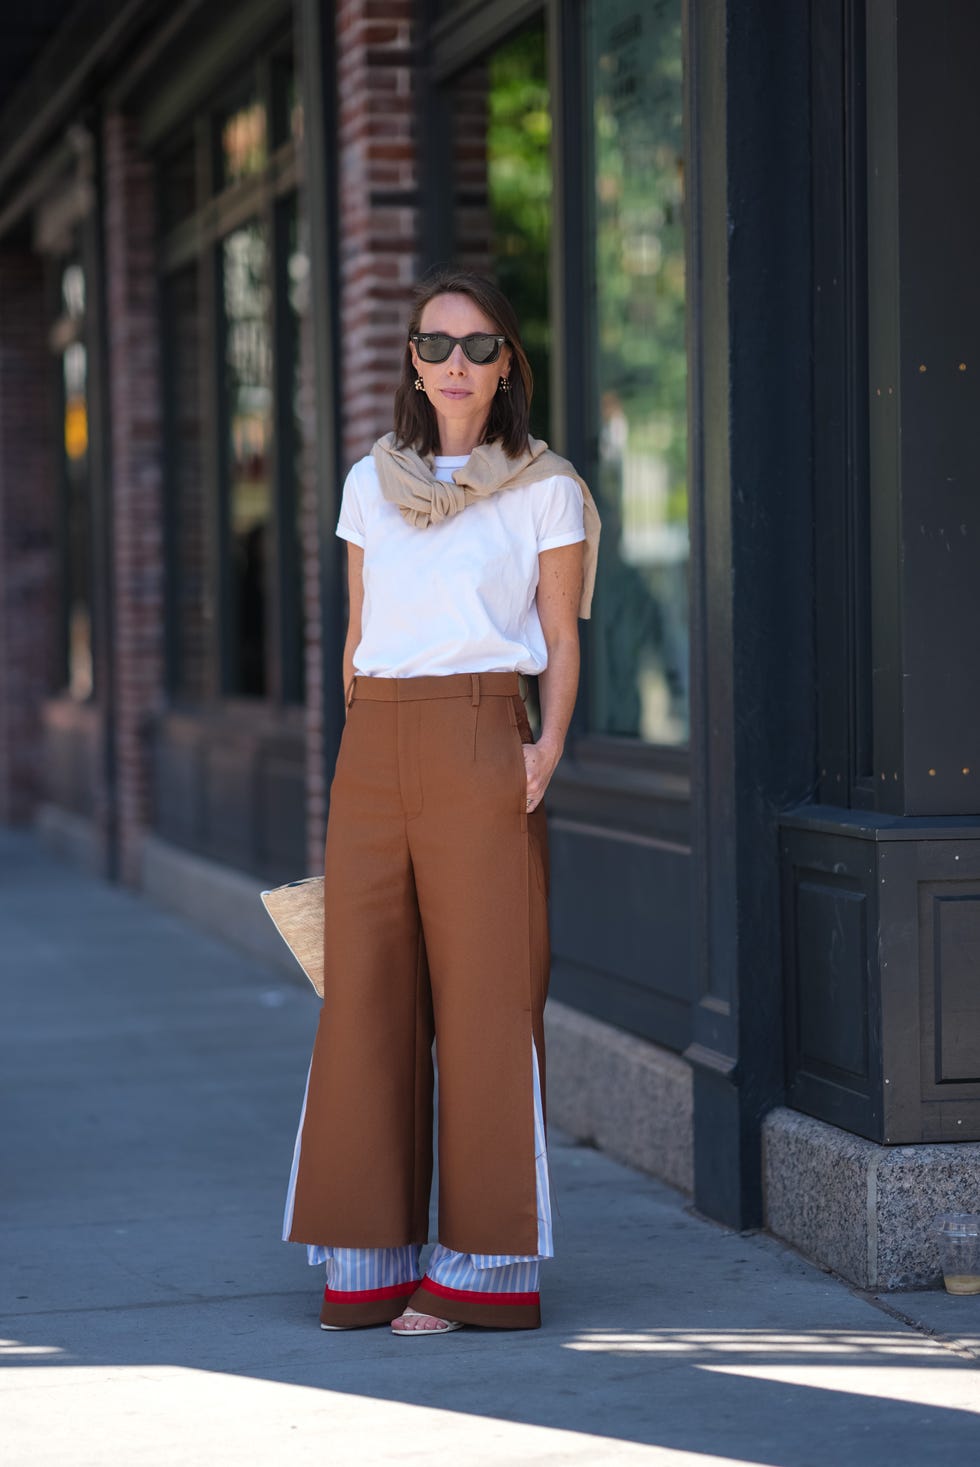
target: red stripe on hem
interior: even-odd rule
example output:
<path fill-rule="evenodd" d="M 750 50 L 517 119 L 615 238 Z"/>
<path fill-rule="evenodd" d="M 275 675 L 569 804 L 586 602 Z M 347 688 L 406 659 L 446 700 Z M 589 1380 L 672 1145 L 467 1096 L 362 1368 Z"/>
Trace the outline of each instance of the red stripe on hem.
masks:
<path fill-rule="evenodd" d="M 406 1297 L 414 1293 L 419 1286 L 419 1281 L 417 1280 L 392 1286 L 358 1291 L 345 1291 L 335 1290 L 327 1286 L 324 1291 L 324 1301 L 341 1304 L 366 1302 Z"/>
<path fill-rule="evenodd" d="M 540 1292 L 511 1293 L 487 1292 L 455 1289 L 439 1284 L 426 1275 L 422 1280 L 420 1287 L 424 1288 L 434 1295 L 467 1302 L 485 1303 L 495 1305 L 534 1305 L 540 1302 Z"/>

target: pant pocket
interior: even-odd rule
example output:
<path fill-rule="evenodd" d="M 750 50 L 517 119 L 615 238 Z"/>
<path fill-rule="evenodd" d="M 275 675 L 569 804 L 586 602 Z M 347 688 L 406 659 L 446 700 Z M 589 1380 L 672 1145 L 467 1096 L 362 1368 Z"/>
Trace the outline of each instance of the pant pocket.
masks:
<path fill-rule="evenodd" d="M 523 751 L 523 744 L 534 742 L 533 735 L 523 702 L 518 693 L 507 699 L 509 721 L 516 735 L 515 744 L 515 752 L 518 762 L 518 780 L 520 796 L 520 804 L 519 809 L 522 831 L 527 831 L 527 774 Z"/>

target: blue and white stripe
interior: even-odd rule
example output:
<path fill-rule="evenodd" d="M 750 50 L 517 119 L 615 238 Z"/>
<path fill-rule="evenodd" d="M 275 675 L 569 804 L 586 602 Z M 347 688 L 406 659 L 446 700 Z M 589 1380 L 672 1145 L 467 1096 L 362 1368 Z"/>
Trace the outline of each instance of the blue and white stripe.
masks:
<path fill-rule="evenodd" d="M 477 1262 L 477 1258 L 487 1256 L 456 1253 L 437 1243 L 434 1247 L 426 1268 L 426 1276 L 446 1288 L 487 1293 L 538 1293 L 540 1264 L 537 1260 L 513 1261 L 506 1264 L 486 1264 Z"/>
<path fill-rule="evenodd" d="M 510 1264 L 524 1264 L 554 1257 L 553 1232 L 549 1170 L 538 1058 L 534 1042 L 532 1037 L 535 1156 L 536 1187 L 538 1222 L 538 1252 L 534 1255 L 493 1255 L 489 1254 L 453 1255 L 457 1257 L 471 1257 L 474 1269 L 497 1269 Z"/>
<path fill-rule="evenodd" d="M 539 1261 L 554 1257 L 553 1228 L 549 1171 L 538 1058 L 532 1038 L 535 1162 L 538 1227 L 538 1252 L 534 1255 L 461 1254 L 436 1244 L 428 1264 L 429 1275 L 443 1286 L 491 1292 L 536 1292 Z M 419 1249 L 415 1245 L 386 1249 L 339 1249 L 324 1245 L 307 1245 L 307 1260 L 310 1265 L 327 1264 L 327 1282 L 330 1288 L 348 1291 L 386 1287 L 417 1277 Z M 286 1196 L 282 1238 L 287 1242 L 291 1231 L 303 1126 L 305 1119 L 310 1076 L 308 1072 Z M 344 1282 L 362 1277 L 377 1280 L 373 1282 Z"/>
<path fill-rule="evenodd" d="M 347 1292 L 381 1289 L 420 1280 L 419 1263 L 420 1249 L 417 1244 L 391 1248 L 331 1249 L 326 1261 L 326 1284 L 330 1289 Z"/>

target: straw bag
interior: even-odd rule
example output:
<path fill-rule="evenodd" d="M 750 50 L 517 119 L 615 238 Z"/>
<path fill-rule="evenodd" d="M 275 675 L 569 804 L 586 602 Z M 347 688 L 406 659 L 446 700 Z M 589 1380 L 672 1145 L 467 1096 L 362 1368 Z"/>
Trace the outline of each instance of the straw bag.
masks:
<path fill-rule="evenodd" d="M 274 925 L 322 1000 L 324 988 L 323 925 L 324 915 L 323 875 L 298 880 L 261 892 L 261 899 Z"/>

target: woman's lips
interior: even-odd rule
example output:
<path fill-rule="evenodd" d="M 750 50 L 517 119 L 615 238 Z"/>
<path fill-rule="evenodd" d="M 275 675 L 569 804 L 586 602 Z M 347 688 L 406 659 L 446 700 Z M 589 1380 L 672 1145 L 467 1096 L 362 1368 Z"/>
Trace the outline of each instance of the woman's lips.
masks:
<path fill-rule="evenodd" d="M 461 399 L 467 397 L 472 394 L 468 390 L 462 389 L 440 389 L 441 394 L 451 400 Z"/>

